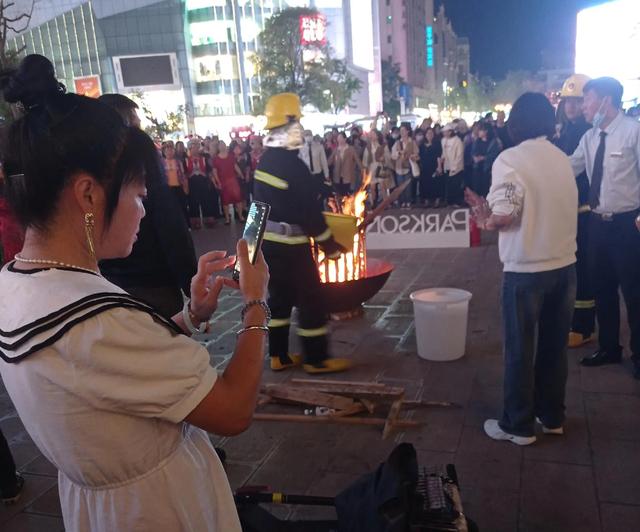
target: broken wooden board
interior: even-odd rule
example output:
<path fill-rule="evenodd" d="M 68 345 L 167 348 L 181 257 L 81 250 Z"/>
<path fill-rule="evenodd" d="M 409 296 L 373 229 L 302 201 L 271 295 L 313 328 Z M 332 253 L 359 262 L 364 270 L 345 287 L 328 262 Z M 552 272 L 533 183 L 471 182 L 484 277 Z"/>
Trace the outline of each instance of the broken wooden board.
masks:
<path fill-rule="evenodd" d="M 337 395 L 333 395 L 314 389 L 300 388 L 279 384 L 272 384 L 261 387 L 261 392 L 273 398 L 303 404 L 315 406 L 322 406 L 338 410 L 342 410 L 351 409 L 356 403 L 353 399 Z"/>
<path fill-rule="evenodd" d="M 365 425 L 382 426 L 386 425 L 388 420 L 381 418 L 349 417 L 342 417 L 333 415 L 319 416 L 311 416 L 287 414 L 256 413 L 253 420 L 293 422 L 339 424 Z M 426 423 L 410 420 L 401 420 L 394 421 L 393 426 L 396 428 L 405 428 L 422 426 Z"/>
<path fill-rule="evenodd" d="M 367 383 L 343 381 L 328 381 L 304 379 L 292 379 L 291 383 L 308 385 L 303 389 L 312 389 L 320 392 L 354 396 L 370 396 L 382 398 L 385 397 L 394 398 L 404 394 L 404 388 L 389 386 L 379 383 Z"/>

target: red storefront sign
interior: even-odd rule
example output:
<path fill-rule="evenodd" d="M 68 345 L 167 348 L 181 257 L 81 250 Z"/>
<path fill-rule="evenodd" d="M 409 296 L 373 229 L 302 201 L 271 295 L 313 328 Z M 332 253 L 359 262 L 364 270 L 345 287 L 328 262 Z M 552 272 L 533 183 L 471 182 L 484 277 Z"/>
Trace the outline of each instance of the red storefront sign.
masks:
<path fill-rule="evenodd" d="M 318 14 L 319 15 L 308 16 L 304 15 L 299 18 L 299 26 L 302 45 L 308 45 L 315 44 L 322 45 L 326 44 L 326 19 L 324 15 Z"/>
<path fill-rule="evenodd" d="M 80 77 L 74 79 L 75 91 L 78 94 L 94 98 L 98 98 L 101 94 L 101 87 L 100 80 L 99 76 L 95 75 L 93 76 Z"/>

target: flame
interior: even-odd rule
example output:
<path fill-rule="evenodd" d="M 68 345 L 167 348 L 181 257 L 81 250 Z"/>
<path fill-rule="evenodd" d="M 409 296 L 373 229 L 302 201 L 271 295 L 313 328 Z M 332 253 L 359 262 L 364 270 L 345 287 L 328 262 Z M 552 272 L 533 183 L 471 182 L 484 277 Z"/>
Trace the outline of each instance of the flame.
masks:
<path fill-rule="evenodd" d="M 364 229 L 357 232 L 354 236 L 352 248 L 335 260 L 324 260 L 325 256 L 322 251 L 318 251 L 317 258 L 321 281 L 335 283 L 356 280 L 366 276 L 366 251 L 365 236 Z M 371 174 L 367 171 L 364 175 L 360 188 L 351 196 L 342 199 L 341 214 L 356 216 L 358 226 L 364 221 L 369 185 L 371 181 Z"/>

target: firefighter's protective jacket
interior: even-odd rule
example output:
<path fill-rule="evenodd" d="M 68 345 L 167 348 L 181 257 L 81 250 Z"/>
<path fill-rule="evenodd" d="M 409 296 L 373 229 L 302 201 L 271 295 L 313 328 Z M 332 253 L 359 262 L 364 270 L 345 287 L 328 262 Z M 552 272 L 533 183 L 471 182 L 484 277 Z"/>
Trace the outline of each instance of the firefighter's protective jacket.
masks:
<path fill-rule="evenodd" d="M 254 199 L 269 204 L 271 208 L 269 219 L 274 222 L 280 222 L 301 228 L 303 234 L 281 234 L 267 230 L 264 237 L 265 241 L 293 245 L 309 244 L 309 238 L 313 238 L 329 258 L 336 258 L 343 249 L 335 241 L 322 213 L 322 205 L 319 199 L 320 192 L 307 166 L 298 156 L 298 151 L 269 147 L 261 158 L 255 172 Z"/>

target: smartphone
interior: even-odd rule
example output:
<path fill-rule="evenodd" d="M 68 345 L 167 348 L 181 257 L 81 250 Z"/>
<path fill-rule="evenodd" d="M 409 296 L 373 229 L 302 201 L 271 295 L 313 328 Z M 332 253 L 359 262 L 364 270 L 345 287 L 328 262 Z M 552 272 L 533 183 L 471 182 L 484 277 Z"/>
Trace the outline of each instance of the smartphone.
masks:
<path fill-rule="evenodd" d="M 247 217 L 242 238 L 247 241 L 248 246 L 249 258 L 252 264 L 255 264 L 258 252 L 260 250 L 266 226 L 270 211 L 270 205 L 260 202 L 252 202 Z M 240 274 L 240 264 L 237 260 L 232 274 L 233 280 L 238 281 Z"/>

